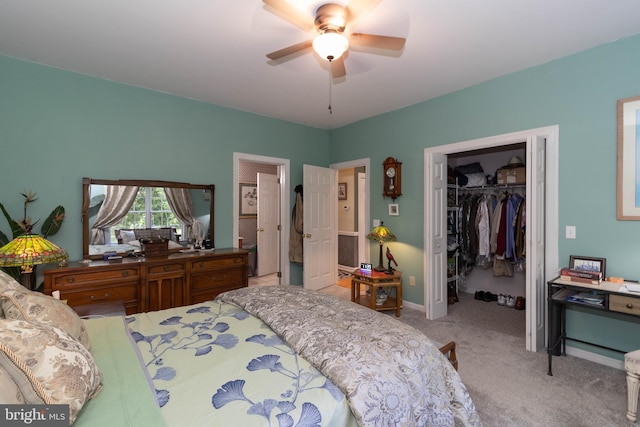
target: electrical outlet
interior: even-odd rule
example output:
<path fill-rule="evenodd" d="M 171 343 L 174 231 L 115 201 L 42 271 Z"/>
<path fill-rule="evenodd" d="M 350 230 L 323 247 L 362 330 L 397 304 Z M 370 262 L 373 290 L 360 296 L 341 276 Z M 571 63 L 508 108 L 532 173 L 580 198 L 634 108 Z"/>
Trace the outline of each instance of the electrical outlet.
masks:
<path fill-rule="evenodd" d="M 409 276 L 409 284 L 410 286 L 414 286 L 416 285 L 415 276 Z"/>

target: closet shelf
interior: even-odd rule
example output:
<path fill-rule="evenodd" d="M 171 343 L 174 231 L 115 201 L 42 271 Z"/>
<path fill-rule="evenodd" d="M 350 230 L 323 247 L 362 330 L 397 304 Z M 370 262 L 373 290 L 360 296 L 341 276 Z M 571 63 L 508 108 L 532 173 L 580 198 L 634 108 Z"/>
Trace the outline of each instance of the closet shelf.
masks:
<path fill-rule="evenodd" d="M 526 184 L 490 184 L 492 185 L 476 186 L 471 187 L 463 186 L 458 188 L 459 191 L 463 191 L 470 190 L 468 191 L 481 190 L 500 190 L 504 189 L 525 188 L 526 190 Z"/>

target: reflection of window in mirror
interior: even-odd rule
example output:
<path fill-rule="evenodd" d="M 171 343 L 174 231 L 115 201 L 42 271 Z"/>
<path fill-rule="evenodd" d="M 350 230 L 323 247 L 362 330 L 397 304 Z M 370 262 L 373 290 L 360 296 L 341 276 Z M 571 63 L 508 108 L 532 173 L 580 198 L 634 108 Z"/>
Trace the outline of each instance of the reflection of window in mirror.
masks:
<path fill-rule="evenodd" d="M 178 235 L 182 235 L 183 225 L 171 210 L 164 189 L 160 187 L 139 187 L 139 189 L 131 209 L 119 223 L 112 226 L 109 235 L 112 243 L 116 243 L 117 239 L 115 235 L 115 230 L 120 229 L 163 228 L 175 228 Z"/>

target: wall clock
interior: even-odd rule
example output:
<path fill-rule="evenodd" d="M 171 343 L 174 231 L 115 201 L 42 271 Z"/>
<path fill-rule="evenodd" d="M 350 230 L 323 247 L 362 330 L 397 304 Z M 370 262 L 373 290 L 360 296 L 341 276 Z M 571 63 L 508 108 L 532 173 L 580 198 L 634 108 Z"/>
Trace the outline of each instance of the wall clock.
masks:
<path fill-rule="evenodd" d="M 389 157 L 383 162 L 384 178 L 383 197 L 390 197 L 394 200 L 402 194 L 401 187 L 401 168 L 402 162 L 398 162 L 394 157 Z"/>

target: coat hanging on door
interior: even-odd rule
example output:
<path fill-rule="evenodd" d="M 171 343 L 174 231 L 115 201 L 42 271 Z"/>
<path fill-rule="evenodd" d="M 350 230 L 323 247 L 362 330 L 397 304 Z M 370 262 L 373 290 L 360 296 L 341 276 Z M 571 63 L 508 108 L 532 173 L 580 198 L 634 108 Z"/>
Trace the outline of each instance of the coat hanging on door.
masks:
<path fill-rule="evenodd" d="M 293 208 L 292 215 L 291 228 L 289 244 L 289 258 L 290 262 L 301 264 L 303 263 L 303 185 L 299 185 L 295 187 L 296 194 L 296 201 Z"/>

